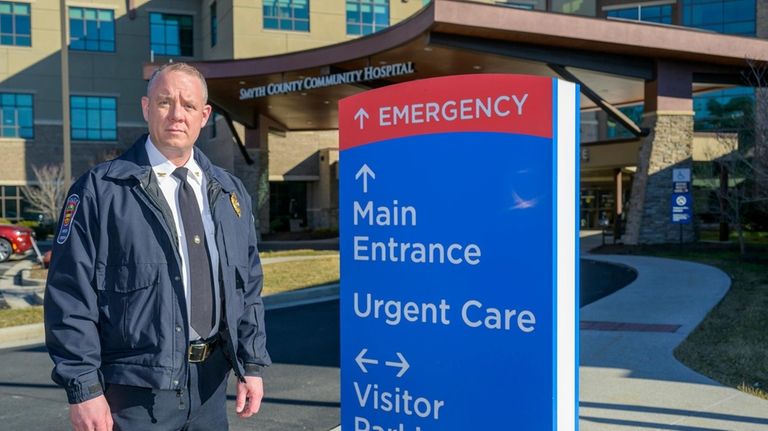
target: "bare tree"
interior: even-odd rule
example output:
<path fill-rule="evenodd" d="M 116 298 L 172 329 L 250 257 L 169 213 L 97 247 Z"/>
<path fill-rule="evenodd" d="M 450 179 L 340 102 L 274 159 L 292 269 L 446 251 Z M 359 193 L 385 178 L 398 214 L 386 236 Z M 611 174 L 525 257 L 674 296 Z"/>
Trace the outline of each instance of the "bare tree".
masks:
<path fill-rule="evenodd" d="M 768 213 L 768 128 L 768 65 L 751 63 L 749 73 L 743 78 L 755 91 L 754 103 L 735 102 L 736 106 L 708 106 L 709 110 L 717 113 L 722 120 L 718 125 L 716 157 L 709 157 L 714 161 L 714 173 L 719 175 L 720 187 L 714 190 L 718 202 L 712 202 L 711 209 L 721 217 L 721 223 L 726 223 L 736 229 L 741 256 L 746 254 L 744 235 L 745 228 L 759 226 L 749 226 L 754 220 L 764 219 Z"/>
<path fill-rule="evenodd" d="M 42 214 L 49 222 L 56 223 L 58 219 L 61 208 L 64 202 L 67 187 L 64 183 L 64 172 L 61 165 L 45 165 L 41 167 L 31 166 L 37 182 L 37 186 L 26 186 L 22 188 L 23 194 L 30 204 L 32 211 Z"/>

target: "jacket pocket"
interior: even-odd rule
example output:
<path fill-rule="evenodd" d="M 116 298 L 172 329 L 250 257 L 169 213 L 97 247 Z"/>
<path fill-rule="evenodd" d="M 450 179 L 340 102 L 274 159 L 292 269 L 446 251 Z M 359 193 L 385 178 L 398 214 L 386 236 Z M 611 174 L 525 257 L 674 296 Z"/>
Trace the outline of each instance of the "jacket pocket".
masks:
<path fill-rule="evenodd" d="M 156 288 L 160 284 L 161 268 L 164 264 L 142 263 L 106 267 L 97 284 L 100 300 L 100 323 L 104 329 L 102 336 L 107 351 L 117 352 L 151 347 L 157 343 L 160 314 L 160 289 Z"/>
<path fill-rule="evenodd" d="M 111 291 L 125 293 L 144 288 L 156 285 L 159 281 L 160 267 L 167 264 L 147 263 L 132 264 L 108 266 L 97 269 L 97 288 L 101 291 Z"/>

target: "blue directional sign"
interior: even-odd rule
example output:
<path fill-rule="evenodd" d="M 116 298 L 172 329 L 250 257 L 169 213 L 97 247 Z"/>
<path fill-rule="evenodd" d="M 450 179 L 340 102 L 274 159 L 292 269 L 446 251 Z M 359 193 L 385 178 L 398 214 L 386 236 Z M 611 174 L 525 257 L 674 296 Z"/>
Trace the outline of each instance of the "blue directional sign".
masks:
<path fill-rule="evenodd" d="M 671 202 L 671 222 L 674 224 L 690 224 L 692 221 L 692 199 L 690 191 L 691 177 L 691 168 L 675 168 L 672 172 L 673 190 Z"/>
<path fill-rule="evenodd" d="M 692 219 L 692 200 L 691 195 L 688 191 L 684 193 L 673 193 L 671 203 L 671 219 L 672 223 L 686 224 L 690 224 Z"/>
<path fill-rule="evenodd" d="M 466 75 L 410 82 L 367 92 L 342 100 L 340 106 L 341 352 L 342 430 L 351 431 L 575 430 L 577 426 L 578 330 L 577 220 L 578 160 L 577 118 L 578 86 L 551 78 L 509 75 Z"/>

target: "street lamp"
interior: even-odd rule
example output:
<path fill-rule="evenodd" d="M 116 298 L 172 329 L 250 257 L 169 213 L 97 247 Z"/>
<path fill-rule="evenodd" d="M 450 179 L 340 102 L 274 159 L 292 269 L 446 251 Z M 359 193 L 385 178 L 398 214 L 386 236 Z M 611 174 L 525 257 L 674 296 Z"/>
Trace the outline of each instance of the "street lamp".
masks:
<path fill-rule="evenodd" d="M 61 74 L 62 108 L 62 123 L 63 157 L 64 183 L 68 189 L 72 182 L 71 157 L 70 118 L 69 79 L 68 48 L 68 16 L 66 4 L 66 0 L 60 0 L 61 38 Z"/>

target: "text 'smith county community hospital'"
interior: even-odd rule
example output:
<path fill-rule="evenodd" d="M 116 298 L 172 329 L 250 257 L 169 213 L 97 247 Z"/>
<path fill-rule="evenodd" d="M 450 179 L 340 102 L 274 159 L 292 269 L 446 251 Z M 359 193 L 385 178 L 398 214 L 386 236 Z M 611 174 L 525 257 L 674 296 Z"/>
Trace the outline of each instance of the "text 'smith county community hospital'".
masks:
<path fill-rule="evenodd" d="M 128 147 L 146 129 L 139 102 L 146 90 L 146 80 L 159 65 L 171 61 L 191 62 L 205 74 L 215 115 L 203 131 L 199 145 L 210 158 L 242 178 L 254 198 L 260 232 L 338 229 L 338 100 L 366 90 L 417 79 L 464 74 L 508 73 L 557 77 L 580 84 L 580 227 L 620 226 L 625 243 L 676 242 L 680 226 L 671 223 L 672 171 L 692 169 L 693 223 L 682 225 L 685 240 L 693 239 L 696 223 L 712 221 L 712 192 L 718 186 L 717 159 L 733 149 L 722 142 L 743 142 L 736 120 L 765 118 L 765 91 L 745 80 L 768 56 L 768 0 L 483 0 L 71 0 L 62 12 L 60 0 L 0 1 L 0 219 L 36 219 L 21 190 L 36 183 L 33 167 L 63 163 L 63 137 L 70 136 L 73 177 Z M 440 105 L 427 103 L 392 107 L 376 116 L 386 126 L 453 121 L 468 115 L 507 115 L 511 122 L 525 103 L 525 94 L 511 94 L 492 100 L 459 100 Z M 68 46 L 69 125 L 62 122 L 62 46 Z M 756 142 L 754 155 L 765 158 L 765 142 Z M 67 23 L 68 40 L 62 43 L 62 21 Z"/>

